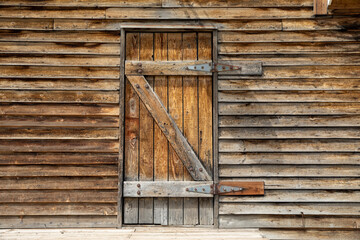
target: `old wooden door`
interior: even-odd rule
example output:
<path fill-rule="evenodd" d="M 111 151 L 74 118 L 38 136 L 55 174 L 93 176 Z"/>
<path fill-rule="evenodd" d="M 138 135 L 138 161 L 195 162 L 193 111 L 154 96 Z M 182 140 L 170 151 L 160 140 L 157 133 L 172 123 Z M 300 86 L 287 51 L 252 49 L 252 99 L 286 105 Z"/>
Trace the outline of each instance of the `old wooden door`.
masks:
<path fill-rule="evenodd" d="M 211 195 L 203 197 L 176 197 L 182 196 L 176 184 L 172 186 L 167 185 L 167 189 L 153 190 L 154 186 L 161 189 L 161 185 L 145 185 L 151 182 L 180 181 L 185 183 L 194 180 L 189 173 L 189 167 L 185 168 L 183 162 L 168 140 L 139 95 L 141 88 L 138 84 L 130 83 L 128 75 L 125 81 L 125 135 L 124 158 L 124 175 L 125 187 L 124 191 L 123 220 L 124 224 L 196 225 L 213 225 L 213 199 Z M 159 32 L 155 33 L 143 32 L 126 32 L 126 63 L 125 72 L 137 72 L 146 78 L 139 80 L 149 84 L 151 89 L 158 97 L 166 111 L 170 115 L 205 168 L 199 171 L 212 174 L 213 159 L 212 106 L 212 78 L 211 73 L 206 76 L 197 76 L 197 74 L 177 73 L 175 69 L 183 62 L 206 60 L 211 62 L 212 56 L 212 34 L 208 32 Z M 174 62 L 174 72 L 168 74 L 163 70 L 158 62 Z M 146 197 L 147 187 L 152 189 L 152 195 L 157 194 L 165 197 Z M 165 196 L 158 192 L 163 190 L 167 192 Z M 153 67 L 149 66 L 149 61 L 155 62 Z M 138 197 L 126 197 L 133 194 Z M 136 186 L 130 184 L 136 182 Z M 145 70 L 144 64 L 148 66 Z"/>

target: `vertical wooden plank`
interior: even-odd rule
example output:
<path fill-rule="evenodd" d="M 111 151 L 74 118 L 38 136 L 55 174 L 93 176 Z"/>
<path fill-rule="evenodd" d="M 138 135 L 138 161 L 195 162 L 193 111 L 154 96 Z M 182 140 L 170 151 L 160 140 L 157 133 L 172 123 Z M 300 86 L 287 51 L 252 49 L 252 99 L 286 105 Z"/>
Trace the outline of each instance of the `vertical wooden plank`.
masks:
<path fill-rule="evenodd" d="M 191 76 L 183 76 L 183 90 L 184 112 L 184 135 L 187 139 L 189 143 L 197 154 L 198 154 L 198 113 L 198 84 L 197 77 Z M 198 198 L 184 198 L 184 225 L 198 225 L 199 221 L 199 210 L 198 208 L 199 202 Z M 197 60 L 197 33 L 193 32 L 194 33 L 183 33 L 183 60 Z M 192 178 L 188 172 L 186 168 L 184 168 L 184 181 L 192 181 Z"/>
<path fill-rule="evenodd" d="M 118 195 L 117 204 L 118 208 L 117 215 L 117 228 L 121 228 L 123 223 L 123 211 L 122 198 L 123 194 L 122 190 L 123 182 L 124 152 L 124 134 L 125 114 L 124 110 L 125 92 L 125 53 L 126 49 L 125 48 L 125 41 L 126 43 L 125 32 L 123 28 L 121 31 L 121 41 L 120 45 L 121 49 L 120 54 L 121 52 L 120 59 L 120 68 L 119 91 L 119 100 L 120 98 L 119 105 L 119 146 L 118 169 Z"/>
<path fill-rule="evenodd" d="M 169 145 L 167 140 L 165 136 L 162 132 L 160 128 L 155 123 L 154 130 L 154 181 L 168 181 L 168 153 Z M 154 198 L 154 224 L 168 225 L 168 198 Z M 167 33 L 155 33 L 154 42 L 154 61 L 166 61 L 168 53 L 167 44 L 168 44 Z M 168 108 L 168 84 L 166 76 L 156 76 L 154 79 L 154 91 L 159 97 L 165 107 Z"/>
<path fill-rule="evenodd" d="M 179 128 L 183 131 L 183 97 L 182 99 L 183 93 L 182 89 L 183 83 L 181 76 L 168 76 L 168 97 L 169 113 L 173 118 Z M 184 168 L 182 163 L 175 152 L 170 145 L 169 152 L 169 180 L 178 181 L 182 181 L 184 177 Z M 168 60 L 182 60 L 182 33 L 168 33 Z M 183 225 L 183 198 L 169 198 L 169 225 Z"/>
<path fill-rule="evenodd" d="M 328 0 L 314 0 L 314 14 L 317 15 L 326 15 L 328 12 Z"/>
<path fill-rule="evenodd" d="M 212 109 L 213 113 L 213 127 L 212 125 L 213 132 L 212 137 L 213 135 L 213 172 L 214 176 L 213 179 L 215 184 L 219 183 L 219 160 L 218 154 L 219 156 L 218 131 L 218 125 L 219 127 L 218 120 L 218 73 L 213 73 L 213 81 L 212 85 L 213 89 L 213 105 Z M 214 30 L 212 34 L 212 54 L 213 62 L 216 63 L 218 62 L 218 31 Z M 214 227 L 219 229 L 219 195 L 215 195 L 213 199 L 214 203 L 213 205 Z"/>
<path fill-rule="evenodd" d="M 126 128 L 125 137 L 125 181 L 135 181 L 139 180 L 138 176 L 139 164 L 139 104 L 139 98 L 129 82 L 126 79 L 125 98 L 125 130 Z M 134 198 L 124 198 L 124 224 L 138 224 L 138 199 Z M 139 33 L 126 33 L 126 60 L 139 60 Z"/>
<path fill-rule="evenodd" d="M 154 142 L 154 138 L 153 131 L 154 123 L 153 119 L 151 115 L 146 108 L 146 107 L 140 99 L 140 124 L 139 155 L 139 181 L 153 181 L 153 172 Z M 139 224 L 153 224 L 153 198 L 139 198 Z M 149 61 L 153 61 L 153 33 L 140 33 L 140 60 Z M 153 77 L 147 77 L 149 83 L 153 88 Z"/>
<path fill-rule="evenodd" d="M 213 164 L 213 150 L 212 146 L 213 142 L 212 137 L 212 77 L 204 76 L 199 76 L 199 110 L 201 113 L 199 116 L 199 156 L 202 161 L 207 168 L 211 171 Z M 199 60 L 210 60 L 212 57 L 212 38 L 211 33 L 198 33 L 198 56 Z M 200 225 L 213 225 L 213 198 L 201 198 L 200 201 Z"/>

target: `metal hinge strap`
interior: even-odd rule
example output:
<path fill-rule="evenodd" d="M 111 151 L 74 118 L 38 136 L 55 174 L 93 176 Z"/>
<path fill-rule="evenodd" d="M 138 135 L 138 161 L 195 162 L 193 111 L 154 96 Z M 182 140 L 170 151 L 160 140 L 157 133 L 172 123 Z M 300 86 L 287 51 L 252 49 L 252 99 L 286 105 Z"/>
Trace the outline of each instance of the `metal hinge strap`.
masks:
<path fill-rule="evenodd" d="M 186 68 L 188 70 L 194 71 L 213 72 L 217 72 L 234 71 L 241 71 L 241 67 L 239 66 L 230 65 L 224 64 L 210 63 L 207 63 L 203 64 L 191 65 Z"/>

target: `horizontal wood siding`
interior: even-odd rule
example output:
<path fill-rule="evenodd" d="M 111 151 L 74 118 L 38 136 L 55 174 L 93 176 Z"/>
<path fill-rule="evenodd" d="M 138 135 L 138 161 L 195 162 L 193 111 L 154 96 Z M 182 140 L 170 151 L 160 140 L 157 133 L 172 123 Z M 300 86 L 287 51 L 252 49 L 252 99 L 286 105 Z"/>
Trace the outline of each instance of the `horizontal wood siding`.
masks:
<path fill-rule="evenodd" d="M 151 26 L 155 24 L 163 27 L 171 25 L 216 27 L 219 31 L 218 59 L 229 61 L 262 61 L 264 72 L 263 76 L 219 75 L 219 174 L 221 180 L 265 181 L 266 194 L 262 197 L 220 197 L 220 228 L 262 228 L 271 239 L 288 239 L 283 233 L 276 233 L 277 229 L 289 229 L 288 237 L 306 239 L 297 229 L 359 229 L 360 125 L 360 48 L 359 19 L 353 12 L 347 15 L 338 11 L 336 16 L 325 18 L 313 17 L 313 0 L 240 1 L 164 0 L 99 1 L 95 0 L 46 0 L 42 1 L 22 0 L 0 2 L 0 197 L 0 227 L 104 227 L 115 226 L 116 218 L 117 167 L 119 111 L 119 94 L 120 33 L 121 25 L 132 23 Z M 332 236 L 328 231 L 309 230 L 310 236 Z M 354 235 L 350 232 L 340 236 L 344 239 L 354 239 Z"/>
<path fill-rule="evenodd" d="M 34 18 L 28 20 L 8 18 L 1 14 L 0 47 L 0 129 L 0 228 L 13 227 L 38 228 L 57 227 L 116 227 L 117 203 L 117 172 L 119 141 L 119 93 L 120 31 L 96 30 L 92 31 L 66 30 L 54 31 L 54 19 L 48 18 L 43 14 L 37 1 L 11 2 L 10 7 L 15 15 L 21 12 Z M 85 12 L 95 16 L 103 10 L 81 9 L 66 11 L 71 19 L 73 14 L 83 17 Z M 48 12 L 60 16 L 65 2 L 59 1 L 58 11 L 53 9 Z M 1 12 L 5 10 L 10 1 L 1 1 Z M 16 4 L 25 5 L 24 11 L 17 9 Z M 40 4 L 48 5 L 45 1 Z M 18 29 L 22 25 L 25 29 Z"/>

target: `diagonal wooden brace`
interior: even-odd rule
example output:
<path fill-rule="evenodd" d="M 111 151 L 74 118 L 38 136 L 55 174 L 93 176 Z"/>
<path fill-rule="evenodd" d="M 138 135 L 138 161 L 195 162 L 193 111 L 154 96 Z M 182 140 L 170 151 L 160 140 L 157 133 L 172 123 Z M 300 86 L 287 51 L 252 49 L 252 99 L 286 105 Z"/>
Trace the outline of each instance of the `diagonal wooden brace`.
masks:
<path fill-rule="evenodd" d="M 148 83 L 144 76 L 127 76 L 127 78 L 160 128 L 184 165 L 194 180 L 201 181 L 211 181 L 212 179 L 211 174 L 207 170 L 199 159 L 189 143 L 180 130 L 173 119 L 168 113 L 161 101 Z"/>

